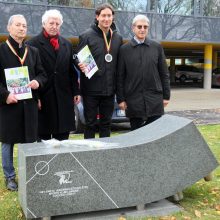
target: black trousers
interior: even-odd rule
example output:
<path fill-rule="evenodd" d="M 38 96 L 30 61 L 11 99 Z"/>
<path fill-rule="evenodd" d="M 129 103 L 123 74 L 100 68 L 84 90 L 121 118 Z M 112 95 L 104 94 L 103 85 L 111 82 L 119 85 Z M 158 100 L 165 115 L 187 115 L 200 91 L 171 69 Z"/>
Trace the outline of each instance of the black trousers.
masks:
<path fill-rule="evenodd" d="M 52 134 L 47 134 L 39 135 L 38 140 L 39 141 L 44 140 L 48 140 L 52 138 L 59 140 L 59 141 L 66 140 L 69 138 L 69 132 L 64 132 L 66 133 Z"/>
<path fill-rule="evenodd" d="M 99 114 L 99 137 L 110 137 L 111 129 L 111 119 L 114 107 L 114 95 L 110 96 L 83 96 L 84 115 L 86 124 L 84 134 L 84 138 L 87 139 L 91 138 L 95 138 L 95 134 L 97 125 L 97 114 Z"/>
<path fill-rule="evenodd" d="M 130 123 L 131 129 L 132 131 L 146 125 L 151 123 L 161 117 L 161 115 L 159 116 L 152 116 L 147 118 L 147 120 L 145 120 L 141 118 L 130 118 L 129 121 L 130 119 Z"/>

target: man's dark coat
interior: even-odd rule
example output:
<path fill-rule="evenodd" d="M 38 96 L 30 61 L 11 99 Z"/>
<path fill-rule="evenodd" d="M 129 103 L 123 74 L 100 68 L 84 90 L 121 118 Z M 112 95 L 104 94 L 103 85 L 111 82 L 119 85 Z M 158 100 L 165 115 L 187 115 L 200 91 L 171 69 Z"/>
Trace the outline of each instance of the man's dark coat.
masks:
<path fill-rule="evenodd" d="M 7 89 L 5 76 L 4 69 L 17 67 L 21 67 L 21 64 L 16 56 L 15 56 L 6 43 L 2 43 L 0 46 L 0 141 L 4 143 L 10 143 L 8 144 L 18 143 L 22 143 L 33 142 L 37 140 L 38 114 L 38 109 L 37 105 L 38 97 L 37 90 L 32 90 L 33 99 L 21 100 L 14 104 L 6 104 L 6 100 L 10 92 Z M 47 77 L 41 63 L 39 53 L 37 49 L 32 47 L 28 46 L 28 53 L 23 66 L 28 66 L 29 74 L 30 81 L 34 79 L 38 81 L 41 88 L 47 80 Z M 9 40 L 16 51 L 18 51 L 18 44 L 9 36 Z"/>
<path fill-rule="evenodd" d="M 120 49 L 117 74 L 117 100 L 119 104 L 123 101 L 126 101 L 128 107 L 126 113 L 128 117 L 133 117 L 146 118 L 152 116 L 158 116 L 164 114 L 163 99 L 169 100 L 170 96 L 170 87 L 169 74 L 166 63 L 165 57 L 162 46 L 158 43 L 148 39 L 147 38 L 143 44 L 138 44 L 133 38 L 131 41 L 124 45 Z"/>
<path fill-rule="evenodd" d="M 74 99 L 74 96 L 79 95 L 78 81 L 77 74 L 74 68 L 73 63 L 73 55 L 72 46 L 70 42 L 63 38 L 64 37 L 59 36 L 59 49 L 57 53 L 50 43 L 48 39 L 44 37 L 43 33 L 42 33 L 28 41 L 30 42 L 27 43 L 37 48 L 38 48 L 43 66 L 48 76 L 48 82 L 44 88 L 44 89 L 40 91 L 40 97 L 42 108 L 39 112 L 39 134 L 43 135 L 52 134 L 56 134 L 63 133 L 71 131 L 75 129 Z"/>
<path fill-rule="evenodd" d="M 93 56 L 99 69 L 89 80 L 84 73 L 81 73 L 80 83 L 82 95 L 93 96 L 112 96 L 115 92 L 116 84 L 115 80 L 116 74 L 116 69 L 119 49 L 122 43 L 122 37 L 117 33 L 116 28 L 113 23 L 111 27 L 113 31 L 112 42 L 111 47 L 109 52 L 113 57 L 112 62 L 108 63 L 105 60 L 105 56 L 107 53 L 106 47 L 102 31 L 95 23 L 79 37 L 79 41 L 78 50 L 83 48 L 86 45 L 88 45 Z"/>

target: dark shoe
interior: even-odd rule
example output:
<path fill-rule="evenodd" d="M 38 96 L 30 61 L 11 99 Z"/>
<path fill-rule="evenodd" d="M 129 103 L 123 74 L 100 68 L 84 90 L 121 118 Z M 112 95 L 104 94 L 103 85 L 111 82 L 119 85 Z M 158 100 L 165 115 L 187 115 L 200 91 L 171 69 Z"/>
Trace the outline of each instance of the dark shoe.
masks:
<path fill-rule="evenodd" d="M 9 190 L 13 191 L 17 191 L 18 190 L 18 186 L 17 183 L 16 183 L 14 178 L 8 178 L 10 179 L 6 179 L 6 188 Z"/>

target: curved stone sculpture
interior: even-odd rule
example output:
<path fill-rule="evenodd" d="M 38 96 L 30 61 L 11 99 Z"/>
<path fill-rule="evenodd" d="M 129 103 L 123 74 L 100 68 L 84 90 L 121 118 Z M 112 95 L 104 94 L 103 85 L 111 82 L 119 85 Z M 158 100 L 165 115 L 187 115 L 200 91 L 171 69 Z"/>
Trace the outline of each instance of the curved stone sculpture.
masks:
<path fill-rule="evenodd" d="M 108 138 L 72 141 L 65 141 L 56 143 L 51 147 L 51 143 L 45 144 L 41 143 L 27 144 L 22 144 L 18 147 L 19 153 L 19 199 L 26 217 L 30 218 L 68 214 L 111 209 L 134 206 L 160 200 L 173 195 L 206 176 L 218 166 L 217 162 L 203 138 L 191 120 L 175 116 L 165 115 L 149 125 L 128 133 Z"/>

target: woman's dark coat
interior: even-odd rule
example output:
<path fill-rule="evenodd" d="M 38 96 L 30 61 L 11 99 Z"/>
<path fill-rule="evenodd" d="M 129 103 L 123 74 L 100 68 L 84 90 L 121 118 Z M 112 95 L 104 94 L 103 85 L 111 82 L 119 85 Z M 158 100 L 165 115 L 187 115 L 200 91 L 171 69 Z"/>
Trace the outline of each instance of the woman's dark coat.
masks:
<path fill-rule="evenodd" d="M 167 67 L 165 58 L 162 46 L 158 43 L 148 39 L 147 38 L 143 44 L 138 44 L 133 38 L 131 41 L 124 45 L 120 49 L 117 74 L 117 99 L 118 103 L 125 101 L 128 107 L 126 113 L 128 117 L 135 117 L 146 118 L 150 116 L 158 116 L 164 114 L 163 99 L 169 100 L 170 96 L 170 92 L 169 73 Z"/>
<path fill-rule="evenodd" d="M 56 53 L 52 46 L 49 42 L 49 40 L 44 37 L 43 32 L 37 36 L 31 39 L 28 43 L 34 47 L 38 48 L 43 66 L 48 76 L 48 81 L 43 90 L 40 90 L 40 97 L 42 108 L 39 112 L 39 134 L 57 134 L 71 131 L 75 129 L 74 99 L 74 96 L 79 95 L 78 81 L 78 77 L 73 65 L 73 55 L 72 46 L 70 42 L 63 38 L 64 37 L 59 36 L 59 49 Z"/>
<path fill-rule="evenodd" d="M 38 109 L 37 105 L 38 97 L 37 90 L 32 90 L 33 99 L 21 100 L 14 104 L 6 104 L 6 100 L 10 92 L 7 89 L 5 76 L 4 69 L 18 67 L 22 66 L 21 65 L 18 59 L 12 52 L 6 43 L 2 43 L 0 46 L 0 141 L 4 143 L 24 143 L 33 142 L 37 140 L 38 116 Z M 41 63 L 39 54 L 37 49 L 32 47 L 28 46 L 28 53 L 23 66 L 28 66 L 29 74 L 30 81 L 34 79 L 38 81 L 41 88 L 47 80 L 46 74 L 43 68 Z M 18 51 L 18 44 L 9 36 L 9 40 L 16 51 Z"/>
<path fill-rule="evenodd" d="M 95 23 L 86 31 L 79 37 L 79 41 L 78 50 L 83 48 L 86 45 L 88 45 L 93 56 L 99 69 L 90 79 L 86 78 L 84 73 L 81 73 L 80 79 L 81 91 L 82 95 L 97 96 L 109 96 L 115 93 L 116 84 L 115 79 L 116 75 L 116 71 L 118 56 L 119 49 L 122 43 L 122 38 L 117 32 L 114 24 L 110 27 L 113 31 L 112 41 L 110 50 L 110 54 L 114 57 L 113 58 L 112 62 L 108 63 L 105 60 L 105 56 L 107 52 L 104 39 L 103 34 L 100 28 Z"/>

